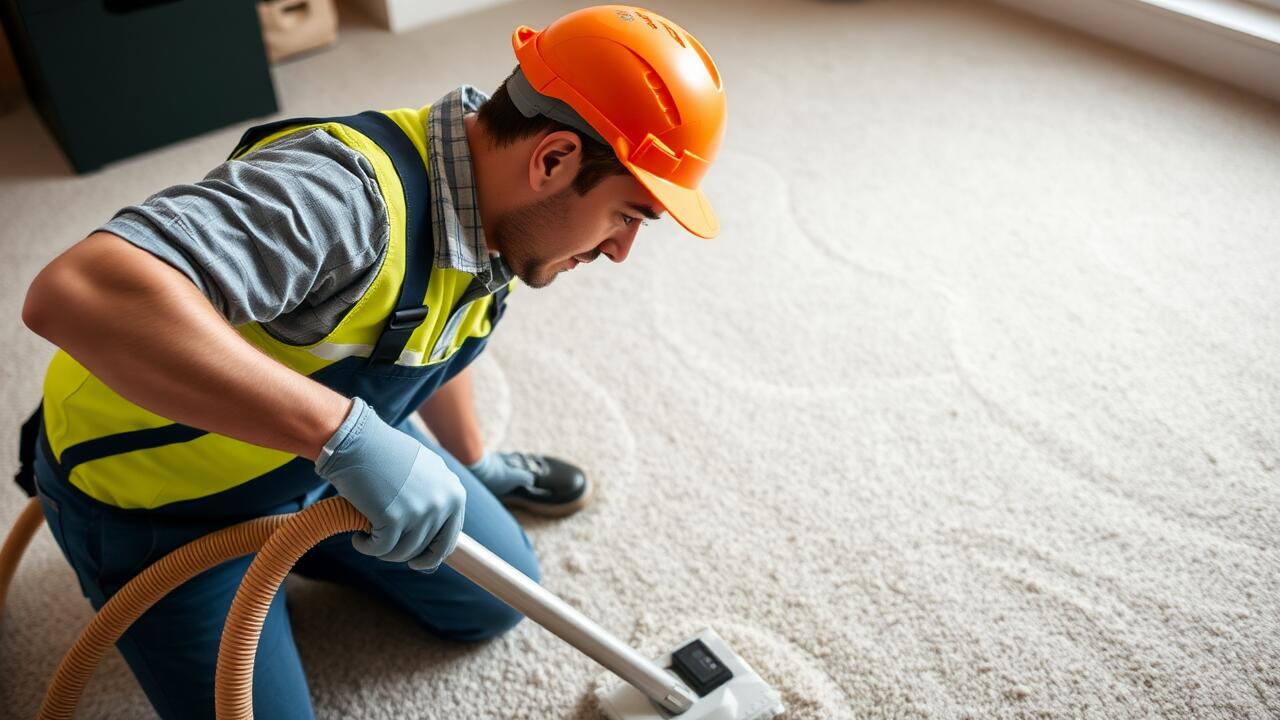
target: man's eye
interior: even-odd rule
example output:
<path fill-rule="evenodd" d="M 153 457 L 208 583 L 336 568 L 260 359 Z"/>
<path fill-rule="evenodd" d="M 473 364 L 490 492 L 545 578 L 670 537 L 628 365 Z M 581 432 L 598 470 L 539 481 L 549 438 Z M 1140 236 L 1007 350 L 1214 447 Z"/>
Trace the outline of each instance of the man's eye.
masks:
<path fill-rule="evenodd" d="M 620 215 L 623 218 L 624 226 L 630 227 L 633 222 L 640 222 L 643 226 L 648 224 L 641 219 L 631 216 L 624 213 Z"/>

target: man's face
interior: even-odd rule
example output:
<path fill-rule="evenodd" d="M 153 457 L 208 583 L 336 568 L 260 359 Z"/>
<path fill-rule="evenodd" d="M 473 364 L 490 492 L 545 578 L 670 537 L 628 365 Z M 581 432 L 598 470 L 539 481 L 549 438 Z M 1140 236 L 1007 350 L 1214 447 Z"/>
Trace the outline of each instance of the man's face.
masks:
<path fill-rule="evenodd" d="M 550 196 L 510 211 L 496 220 L 491 241 L 515 274 L 529 287 L 540 288 L 550 284 L 558 274 L 603 255 L 619 263 L 627 258 L 642 220 L 659 218 L 661 211 L 651 195 L 629 174 L 608 177 L 581 197 L 570 185 Z"/>

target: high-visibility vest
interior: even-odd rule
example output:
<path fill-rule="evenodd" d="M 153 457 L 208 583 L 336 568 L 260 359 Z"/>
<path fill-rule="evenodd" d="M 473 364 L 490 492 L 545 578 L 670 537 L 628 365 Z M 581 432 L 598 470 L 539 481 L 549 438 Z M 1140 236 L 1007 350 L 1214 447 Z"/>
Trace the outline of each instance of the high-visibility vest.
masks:
<path fill-rule="evenodd" d="M 426 127 L 429 106 L 325 119 L 301 118 L 250 128 L 231 156 L 231 162 L 285 135 L 318 127 L 364 156 L 372 167 L 385 202 L 390 229 L 389 243 L 375 278 L 353 307 L 327 336 L 309 345 L 292 345 L 271 335 L 260 323 L 252 322 L 236 327 L 242 337 L 273 359 L 349 397 L 359 395 L 392 425 L 404 421 L 431 393 L 477 355 L 501 314 L 510 284 L 493 295 L 471 274 L 452 269 L 434 268 Z M 310 460 L 174 422 L 125 399 L 68 354 L 58 350 L 51 362 L 44 382 L 42 449 L 61 478 L 94 499 L 117 508 L 157 510 L 174 514 L 234 514 L 279 505 L 322 484 Z"/>

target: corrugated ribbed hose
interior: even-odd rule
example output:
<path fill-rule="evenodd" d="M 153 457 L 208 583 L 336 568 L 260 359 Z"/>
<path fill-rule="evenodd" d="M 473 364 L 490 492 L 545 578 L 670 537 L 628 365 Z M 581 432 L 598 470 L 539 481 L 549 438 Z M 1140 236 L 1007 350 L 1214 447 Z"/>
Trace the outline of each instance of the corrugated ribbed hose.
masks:
<path fill-rule="evenodd" d="M 290 517 L 269 538 L 258 553 L 242 581 L 229 610 L 220 645 L 215 678 L 215 707 L 217 720 L 249 720 L 253 718 L 252 689 L 254 662 L 260 636 L 271 602 L 293 566 L 310 549 L 324 539 L 343 532 L 370 530 L 369 521 L 344 498 L 334 497 L 319 502 Z"/>
<path fill-rule="evenodd" d="M 107 651 L 137 618 L 172 590 L 207 569 L 228 560 L 258 551 L 272 534 L 288 520 L 289 514 L 254 519 L 219 530 L 183 545 L 151 565 L 116 592 L 100 610 L 64 657 L 50 686 L 38 717 L 42 720 L 70 720 L 90 677 Z"/>
<path fill-rule="evenodd" d="M 204 570 L 234 558 L 258 552 L 235 596 L 222 637 L 215 679 L 215 706 L 219 720 L 252 718 L 252 683 L 254 658 L 265 618 L 275 594 L 298 559 L 321 540 L 343 532 L 369 529 L 369 521 L 341 497 L 324 500 L 298 513 L 256 518 L 215 532 L 184 545 L 154 563 L 118 591 L 99 611 L 60 663 L 38 716 L 41 720 L 71 720 L 89 679 L 104 655 L 134 621 L 169 592 Z M 0 611 L 20 558 L 44 518 L 38 500 L 33 498 L 22 512 L 0 551 Z"/>

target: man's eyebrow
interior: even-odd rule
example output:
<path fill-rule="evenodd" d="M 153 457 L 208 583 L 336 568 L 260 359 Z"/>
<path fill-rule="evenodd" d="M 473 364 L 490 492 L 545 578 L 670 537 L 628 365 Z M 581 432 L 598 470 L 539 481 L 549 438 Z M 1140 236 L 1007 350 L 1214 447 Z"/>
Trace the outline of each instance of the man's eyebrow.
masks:
<path fill-rule="evenodd" d="M 659 216 L 656 210 L 649 206 L 640 203 L 630 202 L 627 204 L 633 209 L 640 213 L 645 217 L 651 220 L 658 220 Z"/>

